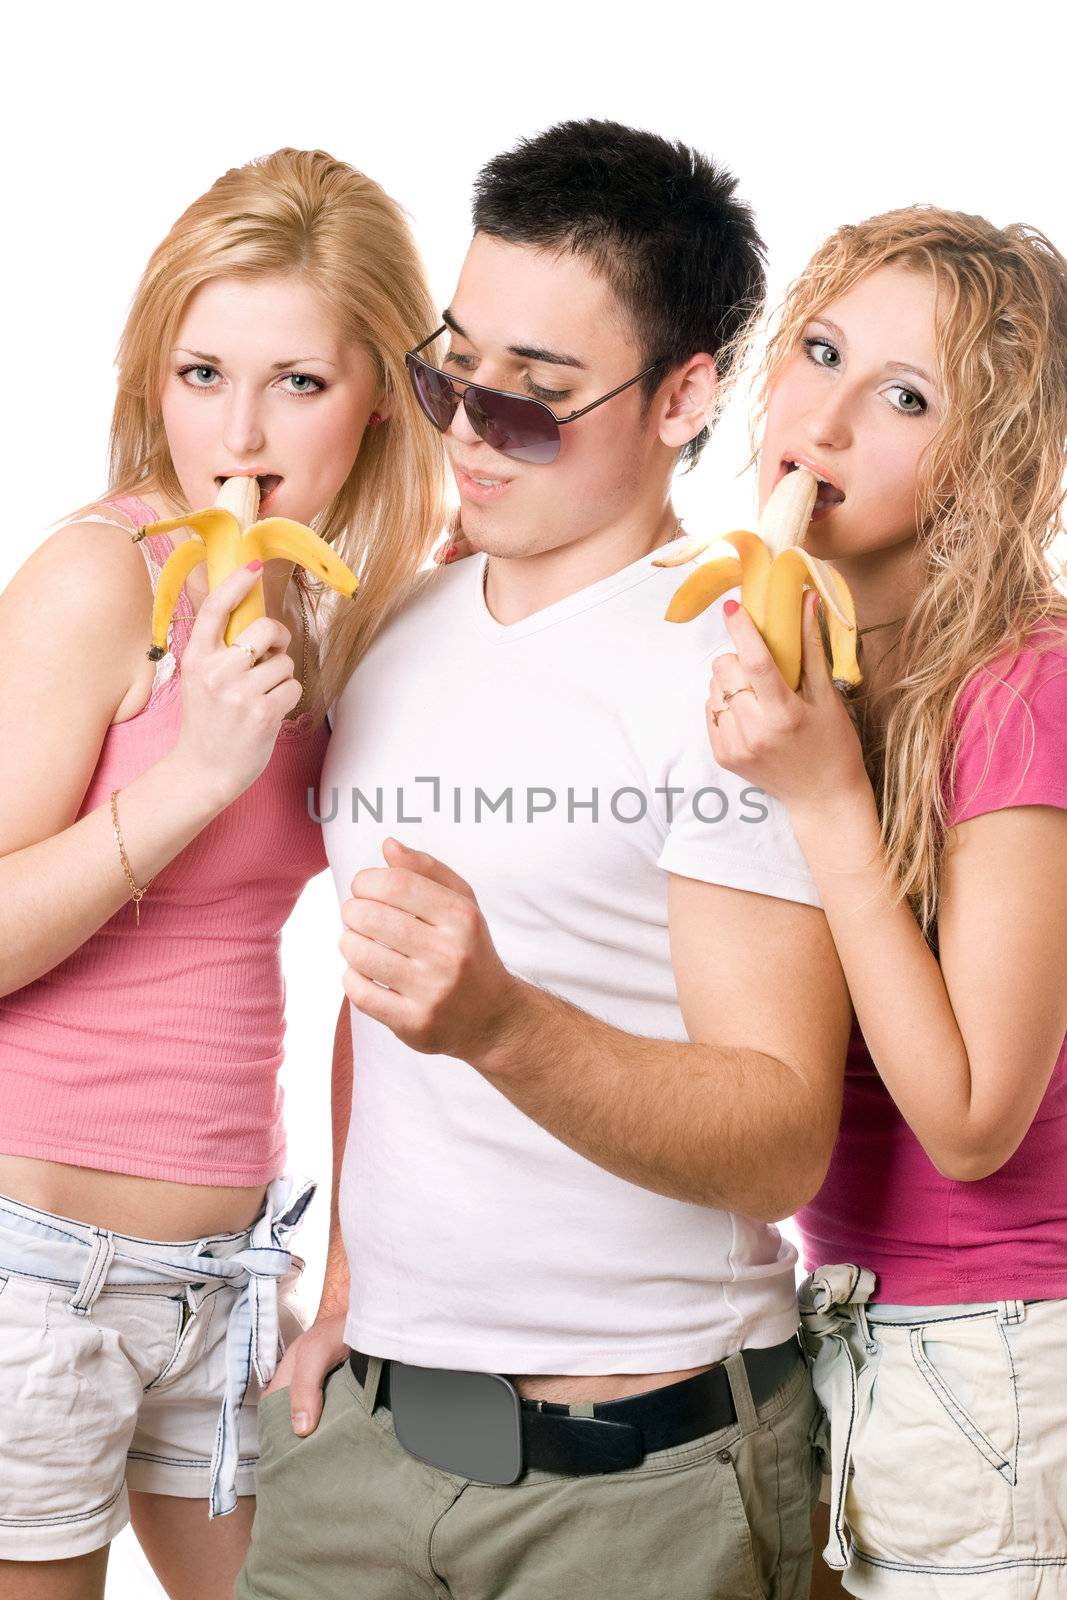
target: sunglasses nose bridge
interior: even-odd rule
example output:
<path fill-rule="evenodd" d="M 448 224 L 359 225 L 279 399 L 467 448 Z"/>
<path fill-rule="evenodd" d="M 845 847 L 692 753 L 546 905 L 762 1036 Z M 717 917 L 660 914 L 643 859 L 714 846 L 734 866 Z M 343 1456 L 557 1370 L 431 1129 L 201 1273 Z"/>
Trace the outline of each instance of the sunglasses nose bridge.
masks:
<path fill-rule="evenodd" d="M 454 437 L 464 443 L 470 444 L 482 441 L 483 435 L 474 425 L 471 415 L 478 416 L 476 398 L 467 399 L 472 394 L 471 386 L 465 384 L 459 391 L 453 390 L 456 395 L 457 403 L 448 431 Z"/>

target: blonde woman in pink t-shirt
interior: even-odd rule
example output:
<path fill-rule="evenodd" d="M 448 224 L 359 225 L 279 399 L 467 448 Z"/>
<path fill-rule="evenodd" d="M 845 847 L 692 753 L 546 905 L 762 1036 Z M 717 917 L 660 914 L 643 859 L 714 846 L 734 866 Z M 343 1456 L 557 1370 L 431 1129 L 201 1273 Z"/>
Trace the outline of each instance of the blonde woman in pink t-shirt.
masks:
<path fill-rule="evenodd" d="M 286 149 L 227 172 L 179 218 L 147 264 L 121 336 L 108 494 L 77 511 L 32 554 L 0 597 L 0 743 L 10 775 L 0 801 L 0 1589 L 2 1600 L 101 1596 L 110 1540 L 128 1520 L 173 1600 L 224 1600 L 245 1555 L 254 1504 L 255 1403 L 297 1318 L 283 1295 L 298 1273 L 287 1245 L 315 1186 L 286 1175 L 279 1069 L 284 1028 L 280 930 L 307 879 L 327 867 L 314 801 L 328 738 L 325 710 L 443 527 L 441 441 L 417 417 L 403 356 L 437 321 L 404 214 L 375 183 L 323 152 Z M 162 564 L 191 529 L 142 539 L 140 527 L 213 503 L 223 478 L 258 476 L 262 511 L 311 524 L 362 577 L 355 605 L 322 591 L 282 561 L 234 573 L 209 594 L 205 567 L 195 568 L 180 597 L 162 661 L 148 659 L 152 597 Z M 222 637 L 229 612 L 262 581 L 266 613 L 227 647 Z"/>
<path fill-rule="evenodd" d="M 816 1386 L 829 1418 L 829 1506 L 821 1541 L 848 1594 L 988 1600 L 1067 1596 L 1067 976 L 1067 600 L 1056 584 L 1053 558 L 1067 457 L 1067 262 L 1038 231 L 928 207 L 909 207 L 836 231 L 789 289 L 762 366 L 761 501 L 795 462 L 825 479 L 805 542 L 848 580 L 860 626 L 864 683 L 843 696 L 832 683 L 814 609 L 807 608 L 800 691 L 789 691 L 745 610 L 724 604 L 736 650 L 715 660 L 707 710 L 716 759 L 784 801 L 819 888 L 856 1009 L 839 1137 L 822 1190 L 798 1218 L 810 1274 L 800 1293 Z M 813 1593 L 840 1592 L 827 1574 Z"/>

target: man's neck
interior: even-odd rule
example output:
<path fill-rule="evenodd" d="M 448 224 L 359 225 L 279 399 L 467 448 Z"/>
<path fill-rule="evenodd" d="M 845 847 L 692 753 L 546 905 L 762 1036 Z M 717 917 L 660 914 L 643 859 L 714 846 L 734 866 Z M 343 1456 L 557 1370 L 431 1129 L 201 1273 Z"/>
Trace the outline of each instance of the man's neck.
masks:
<path fill-rule="evenodd" d="M 515 624 L 625 569 L 671 540 L 679 528 L 679 520 L 669 501 L 653 516 L 646 511 L 624 521 L 595 531 L 582 540 L 533 555 L 508 557 L 489 555 L 486 576 L 486 604 L 494 619 L 505 625 Z"/>

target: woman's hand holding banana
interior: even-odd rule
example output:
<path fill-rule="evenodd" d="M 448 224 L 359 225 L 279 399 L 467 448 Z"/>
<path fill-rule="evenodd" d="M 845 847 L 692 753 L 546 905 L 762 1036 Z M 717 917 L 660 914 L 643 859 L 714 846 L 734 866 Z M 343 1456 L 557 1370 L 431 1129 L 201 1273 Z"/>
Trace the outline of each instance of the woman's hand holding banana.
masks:
<path fill-rule="evenodd" d="M 723 612 L 735 651 L 714 657 L 706 711 L 709 738 L 716 763 L 784 803 L 795 826 L 812 819 L 823 837 L 832 839 L 834 811 L 872 798 L 859 739 L 843 699 L 834 684 L 815 613 L 815 595 L 807 593 L 798 619 L 801 636 L 800 682 L 794 691 L 785 680 L 768 646 L 745 607 L 729 599 Z"/>
<path fill-rule="evenodd" d="M 165 564 L 157 584 L 153 616 L 153 638 L 148 658 L 158 661 L 166 652 L 167 634 L 179 592 L 192 571 L 202 563 L 207 563 L 209 587 L 212 592 L 226 577 L 251 560 L 285 559 L 310 570 L 341 594 L 353 599 L 358 588 L 358 578 L 319 535 L 301 522 L 274 516 L 257 522 L 260 492 L 256 478 L 238 475 L 224 480 L 214 507 L 149 524 L 138 531 L 137 540 L 186 527 L 193 535 L 176 547 Z M 248 624 L 266 614 L 262 585 L 259 579 L 227 622 L 226 643 L 233 643 Z"/>
<path fill-rule="evenodd" d="M 224 642 L 228 619 L 260 581 L 260 573 L 246 564 L 219 582 L 201 604 L 181 659 L 182 722 L 174 757 L 205 791 L 214 794 L 222 808 L 231 803 L 260 776 L 270 759 L 282 720 L 294 710 L 303 692 L 288 650 L 291 633 L 282 623 L 265 615 L 249 623 L 231 644 Z M 258 658 L 253 666 L 248 649 Z"/>
<path fill-rule="evenodd" d="M 807 469 L 797 468 L 780 480 L 763 509 L 756 534 L 744 529 L 724 536 L 721 541 L 732 546 L 736 555 L 707 561 L 695 570 L 673 595 L 665 620 L 677 623 L 691 621 L 730 588 L 741 586 L 742 604 L 761 635 L 788 686 L 796 690 L 801 676 L 801 620 L 804 595 L 809 587 L 817 591 L 825 607 L 833 661 L 833 677 L 851 686 L 861 682 L 861 674 L 856 655 L 857 633 L 854 605 L 846 584 L 832 566 L 801 549 L 816 500 L 818 479 Z M 669 567 L 685 564 L 704 552 L 714 540 L 686 541 L 679 549 L 668 548 L 652 565 Z"/>

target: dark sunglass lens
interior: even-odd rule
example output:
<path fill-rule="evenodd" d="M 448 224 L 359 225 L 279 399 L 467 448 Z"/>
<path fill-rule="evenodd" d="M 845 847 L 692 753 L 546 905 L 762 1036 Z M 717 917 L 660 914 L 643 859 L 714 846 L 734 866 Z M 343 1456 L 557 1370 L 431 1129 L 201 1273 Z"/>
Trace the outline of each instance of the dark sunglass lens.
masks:
<path fill-rule="evenodd" d="M 416 357 L 408 356 L 407 366 L 415 394 L 425 414 L 435 427 L 444 433 L 449 428 L 459 402 L 448 378 L 425 364 Z"/>
<path fill-rule="evenodd" d="M 548 409 L 536 401 L 477 388 L 472 386 L 464 392 L 464 401 L 467 415 L 472 427 L 485 442 L 508 457 L 533 464 L 549 464 L 559 453 L 560 435 L 556 420 Z"/>

